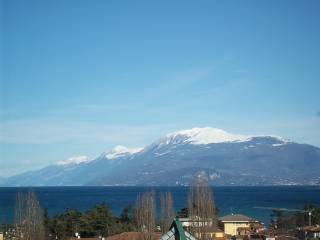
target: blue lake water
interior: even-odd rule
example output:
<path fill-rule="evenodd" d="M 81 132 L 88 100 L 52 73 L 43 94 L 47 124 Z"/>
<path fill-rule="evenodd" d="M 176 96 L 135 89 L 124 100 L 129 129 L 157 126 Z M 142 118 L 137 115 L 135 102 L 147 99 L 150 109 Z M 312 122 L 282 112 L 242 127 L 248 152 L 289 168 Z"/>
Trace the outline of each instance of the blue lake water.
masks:
<path fill-rule="evenodd" d="M 42 207 L 48 209 L 49 215 L 54 215 L 62 212 L 67 208 L 77 209 L 83 211 L 91 207 L 95 204 L 104 202 L 111 208 L 114 215 L 118 215 L 126 205 L 135 203 L 138 194 L 151 189 L 156 192 L 158 206 L 161 192 L 171 191 L 173 195 L 175 211 L 187 206 L 187 201 L 188 187 L 88 187 L 48 187 L 26 188 L 9 188 L 0 188 L 0 223 L 9 223 L 13 221 L 14 217 L 14 213 L 15 199 L 18 192 L 24 192 L 32 190 L 36 193 Z M 302 186 L 291 186 L 275 187 L 213 187 L 215 203 L 220 212 L 219 216 L 232 213 L 242 213 L 256 218 L 263 222 L 268 223 L 271 211 L 253 208 L 256 206 L 290 208 L 301 208 L 307 203 L 312 203 L 320 207 L 320 187 Z"/>

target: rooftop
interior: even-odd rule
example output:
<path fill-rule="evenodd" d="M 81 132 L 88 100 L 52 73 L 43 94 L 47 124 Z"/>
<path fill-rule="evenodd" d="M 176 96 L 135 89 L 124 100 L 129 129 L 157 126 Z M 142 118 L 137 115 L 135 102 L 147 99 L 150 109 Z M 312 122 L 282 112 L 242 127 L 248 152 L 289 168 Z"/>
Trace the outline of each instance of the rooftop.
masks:
<path fill-rule="evenodd" d="M 227 215 L 220 218 L 219 219 L 220 221 L 225 222 L 259 222 L 253 218 L 249 217 L 245 215 L 239 214 L 230 214 L 232 215 Z"/>
<path fill-rule="evenodd" d="M 107 237 L 107 240 L 139 240 L 144 238 L 143 233 L 139 232 L 124 232 L 122 233 Z M 152 235 L 153 239 L 160 239 L 161 235 L 162 234 L 157 233 L 153 233 Z"/>
<path fill-rule="evenodd" d="M 320 225 L 316 225 L 314 226 L 307 226 L 303 228 L 304 231 L 311 232 L 320 232 Z"/>
<path fill-rule="evenodd" d="M 180 221 L 176 219 L 177 220 L 174 220 L 170 228 L 170 230 L 161 237 L 160 240 L 196 240 L 196 238 L 186 231 L 184 230 Z"/>

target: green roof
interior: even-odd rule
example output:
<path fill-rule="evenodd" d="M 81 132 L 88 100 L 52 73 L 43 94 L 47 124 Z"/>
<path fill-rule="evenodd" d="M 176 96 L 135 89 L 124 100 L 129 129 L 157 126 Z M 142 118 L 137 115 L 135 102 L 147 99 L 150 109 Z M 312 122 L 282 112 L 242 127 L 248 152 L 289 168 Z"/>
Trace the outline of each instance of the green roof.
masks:
<path fill-rule="evenodd" d="M 181 222 L 177 219 L 175 219 L 172 223 L 172 224 L 169 231 L 163 235 L 161 236 L 160 240 L 196 240 L 194 236 L 193 236 L 189 233 L 183 229 Z"/>

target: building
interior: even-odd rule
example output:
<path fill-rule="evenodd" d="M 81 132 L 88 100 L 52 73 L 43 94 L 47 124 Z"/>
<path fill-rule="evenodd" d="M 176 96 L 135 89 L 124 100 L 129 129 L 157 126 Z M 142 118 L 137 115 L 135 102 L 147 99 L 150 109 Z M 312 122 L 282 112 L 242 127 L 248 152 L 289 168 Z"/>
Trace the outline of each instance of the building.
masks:
<path fill-rule="evenodd" d="M 202 219 L 199 217 L 195 217 L 191 219 L 192 218 L 186 217 L 188 218 L 179 218 L 179 220 L 184 228 L 198 227 L 208 226 L 212 226 L 213 224 L 213 223 L 212 219 Z"/>
<path fill-rule="evenodd" d="M 179 218 L 179 222 L 180 221 L 183 228 L 190 232 L 193 230 L 195 231 L 194 236 L 199 239 L 202 238 L 200 231 L 194 230 L 201 227 L 201 231 L 203 231 L 205 235 L 205 239 L 222 239 L 220 240 L 226 239 L 226 236 L 224 232 L 220 229 L 214 225 L 212 219 L 209 219 L 203 220 L 200 218 L 195 218 L 192 220 L 189 218 L 184 217 L 186 218 Z"/>
<path fill-rule="evenodd" d="M 227 239 L 226 235 L 225 234 L 222 230 L 215 227 L 206 227 L 204 228 L 205 234 L 205 239 L 212 239 L 219 240 L 223 240 Z M 203 234 L 200 234 L 199 238 L 201 238 L 201 235 Z"/>
<path fill-rule="evenodd" d="M 271 235 L 266 235 L 265 238 L 265 240 L 275 240 L 276 239 L 275 236 Z"/>
<path fill-rule="evenodd" d="M 146 237 L 145 233 L 139 232 L 122 232 L 122 233 L 110 236 L 107 237 L 106 240 L 137 240 L 146 239 Z M 156 239 L 156 240 L 160 239 L 161 235 L 160 233 L 152 233 L 152 239 Z M 100 238 L 99 240 L 101 240 Z"/>
<path fill-rule="evenodd" d="M 234 236 L 238 235 L 242 235 L 242 234 L 245 230 L 249 231 L 252 227 L 255 224 L 259 224 L 259 221 L 256 220 L 250 217 L 240 214 L 232 214 L 219 218 L 219 219 L 223 225 L 224 233 L 230 235 Z"/>
<path fill-rule="evenodd" d="M 0 234 L 0 240 L 4 240 L 4 235 L 1 231 Z"/>
<path fill-rule="evenodd" d="M 299 239 L 306 239 L 304 240 L 311 239 L 320 239 L 320 225 L 317 225 L 313 226 L 306 226 L 300 229 L 299 234 Z"/>
<path fill-rule="evenodd" d="M 190 234 L 190 233 L 185 230 L 184 229 L 180 221 L 176 219 L 175 219 L 172 224 L 168 232 L 161 236 L 160 240 L 196 240 L 196 238 Z"/>
<path fill-rule="evenodd" d="M 102 239 L 97 237 L 95 238 L 84 238 L 76 237 L 72 237 L 68 239 L 71 240 L 76 240 L 80 239 L 85 240 L 102 240 Z"/>

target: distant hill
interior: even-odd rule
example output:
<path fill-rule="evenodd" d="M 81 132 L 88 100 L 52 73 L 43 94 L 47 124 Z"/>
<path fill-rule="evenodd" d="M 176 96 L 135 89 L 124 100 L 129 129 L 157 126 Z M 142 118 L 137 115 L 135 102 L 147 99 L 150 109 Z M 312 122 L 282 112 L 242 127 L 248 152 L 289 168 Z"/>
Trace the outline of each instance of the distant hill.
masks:
<path fill-rule="evenodd" d="M 1 180 L 0 185 L 5 186 L 75 186 L 92 185 L 96 186 L 105 185 L 161 185 L 165 186 L 188 185 L 192 177 L 196 174 L 202 174 L 207 176 L 211 185 L 316 185 L 320 183 L 320 149 L 314 146 L 296 143 L 276 136 L 252 136 L 234 135 L 219 129 L 211 128 L 194 128 L 188 130 L 172 133 L 143 148 L 135 149 L 130 149 L 120 146 L 92 160 L 86 159 L 68 162 L 61 162 L 36 171 L 31 171 Z"/>

